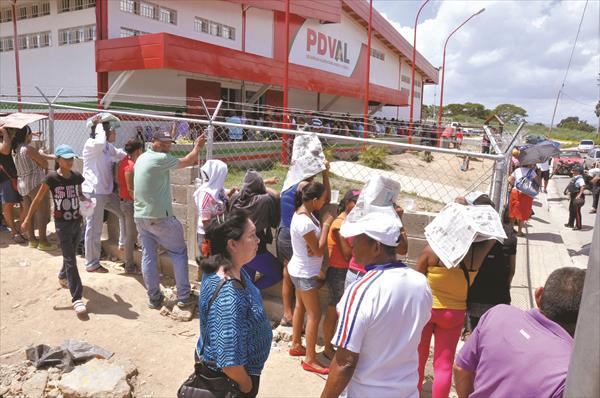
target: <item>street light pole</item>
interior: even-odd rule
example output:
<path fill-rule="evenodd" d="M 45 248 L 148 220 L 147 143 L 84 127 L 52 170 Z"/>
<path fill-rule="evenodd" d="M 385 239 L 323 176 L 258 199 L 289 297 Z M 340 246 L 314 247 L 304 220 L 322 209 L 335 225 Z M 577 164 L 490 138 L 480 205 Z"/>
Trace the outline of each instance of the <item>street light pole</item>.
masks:
<path fill-rule="evenodd" d="M 409 122 L 409 133 L 408 144 L 412 143 L 413 116 L 414 102 L 415 71 L 416 55 L 416 44 L 417 30 L 418 20 L 420 13 L 424 7 L 430 0 L 425 0 L 420 7 L 416 16 L 414 26 L 413 44 L 412 59 L 411 87 L 410 109 Z M 421 97 L 423 94 L 421 92 Z"/>
<path fill-rule="evenodd" d="M 369 13 L 368 29 L 367 50 L 365 82 L 364 112 L 364 117 L 363 122 L 364 126 L 363 137 L 364 138 L 368 137 L 369 117 L 369 97 L 370 75 L 370 69 L 371 47 L 372 26 L 372 22 L 373 0 L 370 0 Z"/>
<path fill-rule="evenodd" d="M 13 27 L 13 43 L 15 58 L 16 77 L 17 93 L 17 102 L 18 100 L 17 109 L 21 113 L 21 88 L 20 71 L 19 48 L 19 43 L 17 29 L 16 1 L 17 0 L 11 0 L 11 7 Z"/>
<path fill-rule="evenodd" d="M 443 52 L 442 73 L 441 82 L 440 97 L 440 101 L 438 119 L 438 146 L 440 146 L 440 140 L 442 119 L 443 105 L 444 86 L 445 66 L 446 49 L 449 39 L 463 26 L 470 20 L 476 16 L 484 12 L 486 8 L 482 8 L 482 9 L 472 15 L 458 26 L 458 27 L 453 30 L 447 38 L 445 42 Z"/>

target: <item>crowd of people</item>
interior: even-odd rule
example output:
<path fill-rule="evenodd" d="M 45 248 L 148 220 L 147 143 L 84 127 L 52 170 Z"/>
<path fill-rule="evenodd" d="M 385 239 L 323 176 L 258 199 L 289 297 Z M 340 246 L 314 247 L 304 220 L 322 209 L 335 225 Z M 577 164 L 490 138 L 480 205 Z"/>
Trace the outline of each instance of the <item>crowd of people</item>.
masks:
<path fill-rule="evenodd" d="M 297 136 L 292 163 L 280 193 L 271 187 L 279 180 L 264 177 L 254 170 L 247 170 L 241 189 L 225 186 L 228 165 L 219 160 L 207 160 L 200 169 L 202 177 L 193 196 L 198 216 L 197 229 L 198 263 L 202 271 L 199 304 L 200 333 L 195 352 L 197 377 L 224 381 L 219 388 L 235 390 L 241 398 L 258 395 L 261 374 L 271 349 L 272 330 L 259 291 L 282 281 L 283 311 L 280 324 L 293 327 L 289 355 L 302 357 L 302 370 L 329 376 L 321 397 L 418 396 L 424 382 L 424 371 L 434 335 L 432 397 L 448 397 L 453 378 L 459 397 L 512 396 L 562 396 L 586 271 L 565 267 L 552 272 L 544 287 L 535 292 L 538 308 L 526 312 L 510 306 L 510 284 L 515 271 L 516 235 L 522 234 L 522 223 L 515 233 L 512 222 L 530 217 L 531 204 L 516 183 L 532 171 L 539 182 L 543 171 L 516 164 L 510 177 L 513 187 L 509 208 L 501 216 L 507 239 L 474 242 L 458 266 L 448 268 L 429 244 L 422 251 L 413 270 L 397 258 L 407 253 L 409 242 L 403 223 L 403 209 L 397 205 L 401 185 L 392 179 L 376 175 L 362 187 L 349 189 L 337 206 L 330 206 L 331 190 L 329 167 L 316 136 Z M 2 129 L 1 164 L 3 210 L 16 243 L 29 241 L 30 246 L 53 251 L 45 230 L 52 212 L 64 261 L 58 276 L 60 286 L 69 289 L 76 314 L 86 313 L 76 256 L 83 223 L 86 272 L 108 273 L 100 263 L 102 226 L 106 209 L 119 218 L 119 245 L 124 252 L 124 272 L 139 274 L 133 258 L 138 242 L 142 252 L 141 272 L 147 292 L 149 308 L 160 309 L 166 299 L 160 288 L 157 251 L 160 246 L 172 259 L 178 306 L 185 309 L 195 303 L 190 287 L 187 248 L 182 224 L 173 214 L 169 171 L 195 165 L 206 140 L 202 134 L 195 139 L 192 150 L 180 159 L 169 153 L 176 137 L 185 130 L 176 126 L 170 131 L 154 131 L 147 146 L 138 136 L 128 141 L 123 150 L 114 146 L 119 122 L 108 114 L 100 114 L 89 121 L 89 136 L 83 148 L 83 173 L 73 171 L 75 152 L 67 145 L 58 145 L 51 156 L 31 147 L 30 129 Z M 319 289 L 327 285 L 329 296 L 322 328 L 325 363 L 317 352 L 317 337 L 322 316 Z M 495 206 L 487 195 L 478 193 L 455 199 L 463 206 Z M 27 197 L 19 230 L 12 217 L 11 195 Z M 56 170 L 45 172 L 48 160 L 55 160 Z M 456 348 L 461 336 L 467 341 L 457 356 Z M 278 256 L 274 257 L 266 247 L 275 242 Z M 15 192 L 10 192 L 14 175 L 19 175 Z M 571 193 L 573 202 L 582 195 L 581 190 Z M 541 367 L 537 358 L 547 358 Z M 548 346 L 555 347 L 549 358 Z M 34 223 L 40 237 L 34 235 Z M 50 197 L 55 211 L 50 211 Z"/>

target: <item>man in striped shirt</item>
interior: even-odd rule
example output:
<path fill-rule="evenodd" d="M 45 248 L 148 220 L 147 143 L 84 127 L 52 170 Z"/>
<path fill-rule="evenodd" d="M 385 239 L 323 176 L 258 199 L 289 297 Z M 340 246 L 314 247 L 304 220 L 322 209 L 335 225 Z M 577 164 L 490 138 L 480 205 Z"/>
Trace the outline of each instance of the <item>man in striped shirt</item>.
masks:
<path fill-rule="evenodd" d="M 395 181 L 382 177 L 376 177 L 368 182 L 361 193 L 354 210 L 349 214 L 340 230 L 342 237 L 353 237 L 353 253 L 357 262 L 366 265 L 366 274 L 348 287 L 338 305 L 339 321 L 332 343 L 338 349 L 331 363 L 329 376 L 321 397 L 418 397 L 418 355 L 417 350 L 422 330 L 430 317 L 432 297 L 425 277 L 396 260 L 396 245 L 399 240 L 402 224 L 393 207 L 401 186 Z"/>

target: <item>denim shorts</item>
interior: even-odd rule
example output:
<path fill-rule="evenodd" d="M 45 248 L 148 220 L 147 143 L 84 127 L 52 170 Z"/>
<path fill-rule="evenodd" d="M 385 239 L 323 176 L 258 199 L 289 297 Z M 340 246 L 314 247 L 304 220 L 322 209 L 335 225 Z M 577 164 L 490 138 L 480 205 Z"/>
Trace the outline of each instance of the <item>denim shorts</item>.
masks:
<path fill-rule="evenodd" d="M 282 264 L 290 261 L 293 254 L 291 242 L 291 238 L 290 229 L 282 226 L 278 228 L 277 233 L 276 245 L 277 257 Z"/>
<path fill-rule="evenodd" d="M 330 266 L 327 270 L 326 277 L 326 282 L 328 286 L 329 290 L 329 306 L 336 306 L 339 302 L 344 292 L 345 288 L 345 284 L 347 269 L 335 268 Z"/>
<path fill-rule="evenodd" d="M 295 277 L 290 275 L 290 278 L 294 286 L 301 291 L 308 291 L 314 289 L 318 289 L 321 284 L 320 280 L 316 277 L 305 278 L 301 277 Z"/>
<path fill-rule="evenodd" d="M 4 204 L 13 203 L 20 203 L 22 199 L 18 192 L 14 188 L 10 179 L 0 183 L 0 203 Z"/>

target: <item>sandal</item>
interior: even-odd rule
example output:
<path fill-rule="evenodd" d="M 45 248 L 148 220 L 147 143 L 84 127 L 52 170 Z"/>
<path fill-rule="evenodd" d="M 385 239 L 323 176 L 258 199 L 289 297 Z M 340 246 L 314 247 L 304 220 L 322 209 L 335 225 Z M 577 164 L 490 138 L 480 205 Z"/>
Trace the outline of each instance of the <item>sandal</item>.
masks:
<path fill-rule="evenodd" d="M 81 315 L 87 313 L 87 309 L 85 305 L 82 300 L 77 300 L 73 302 L 73 307 L 77 315 Z"/>
<path fill-rule="evenodd" d="M 290 356 L 298 357 L 299 356 L 305 356 L 306 354 L 306 349 L 303 347 L 299 348 L 290 348 L 289 352 L 288 350 Z"/>
<path fill-rule="evenodd" d="M 38 247 L 36 247 L 40 250 L 45 251 L 53 251 L 57 249 L 57 245 L 50 243 L 39 242 Z"/>
<path fill-rule="evenodd" d="M 19 234 L 15 234 L 11 236 L 14 243 L 18 244 L 22 244 L 26 242 L 27 242 L 27 240 L 23 238 L 24 237 Z"/>
<path fill-rule="evenodd" d="M 315 373 L 324 375 L 328 375 L 329 371 L 329 368 L 325 367 L 324 367 L 320 369 L 316 368 L 309 364 L 303 361 L 301 363 L 304 370 Z"/>
<path fill-rule="evenodd" d="M 292 327 L 292 320 L 287 319 L 285 316 L 283 317 L 282 317 L 279 323 L 280 326 L 288 327 Z"/>
<path fill-rule="evenodd" d="M 29 240 L 28 247 L 31 248 L 38 248 L 39 242 L 38 240 Z"/>

